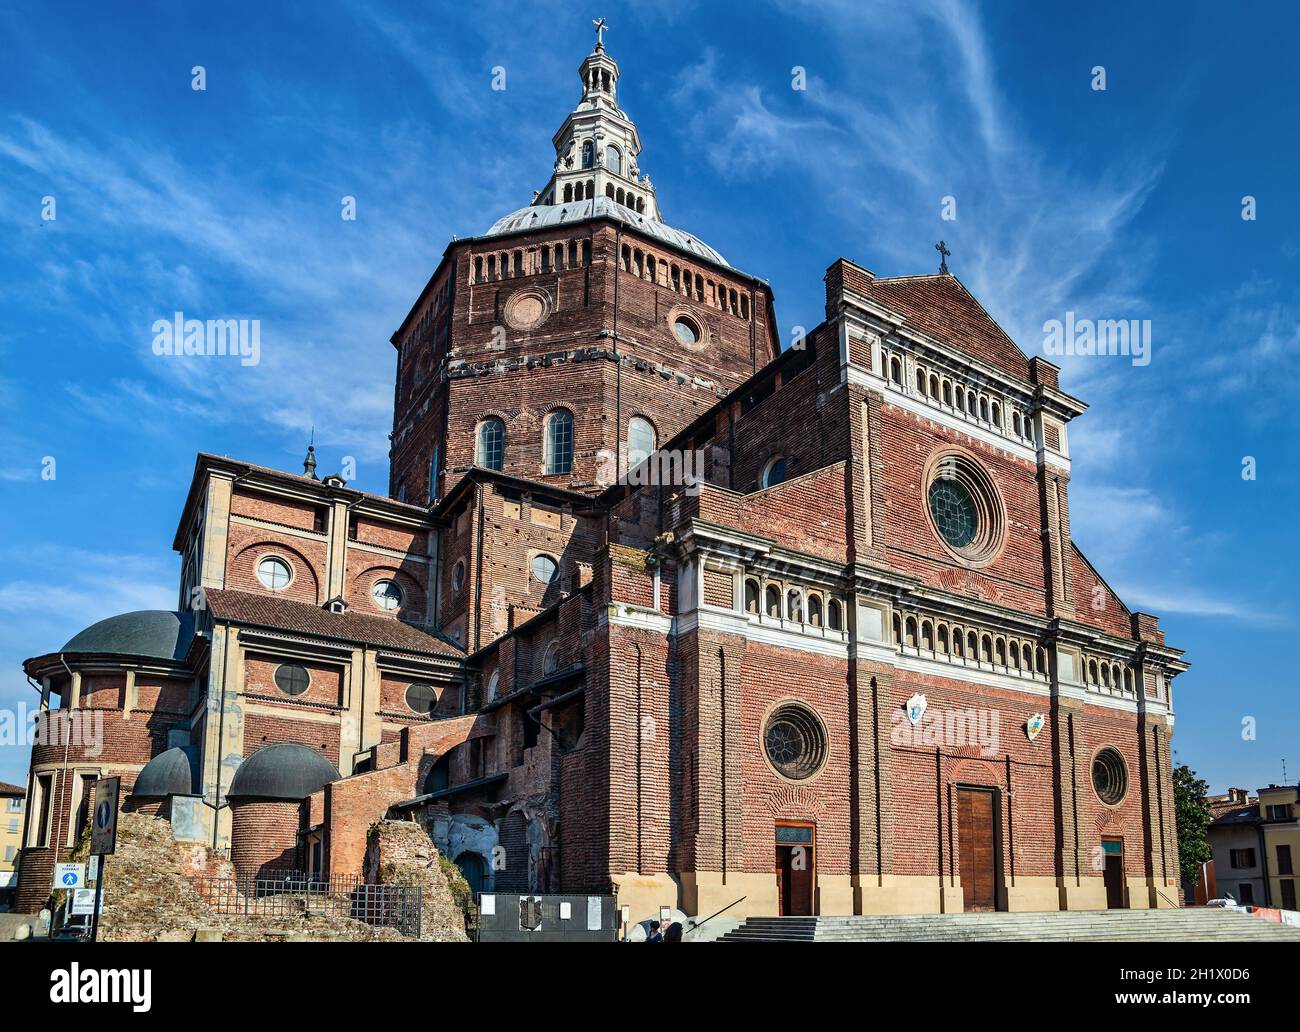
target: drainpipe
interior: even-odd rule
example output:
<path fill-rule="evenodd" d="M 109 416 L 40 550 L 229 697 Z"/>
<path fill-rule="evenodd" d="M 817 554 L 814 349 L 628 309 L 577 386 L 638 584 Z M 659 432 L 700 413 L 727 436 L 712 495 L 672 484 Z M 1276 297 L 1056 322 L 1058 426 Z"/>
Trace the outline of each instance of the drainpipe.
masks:
<path fill-rule="evenodd" d="M 215 852 L 218 848 L 219 838 L 219 817 L 221 809 L 220 796 L 222 761 L 222 747 L 224 738 L 225 684 L 228 674 L 230 647 L 230 625 L 227 623 L 223 646 L 222 683 L 218 722 L 218 736 L 213 805 L 213 826 L 212 847 Z M 211 672 L 209 667 L 209 677 L 211 680 Z"/>
<path fill-rule="evenodd" d="M 615 482 L 622 480 L 621 450 L 622 423 L 621 418 L 621 357 L 619 351 L 618 322 L 619 312 L 619 286 L 621 251 L 621 223 L 616 223 L 616 239 L 614 259 L 613 320 L 613 346 L 616 365 L 616 404 L 615 421 L 616 449 Z"/>
<path fill-rule="evenodd" d="M 68 780 L 67 773 L 67 766 L 70 747 L 71 731 L 70 726 L 65 739 L 65 747 L 61 771 L 64 780 Z M 55 852 L 55 857 L 57 862 L 57 853 L 63 838 L 67 825 L 65 824 L 56 838 L 51 839 L 51 847 Z M 69 675 L 69 682 L 68 691 L 71 692 L 73 673 L 64 658 L 64 654 L 60 653 L 58 658 L 60 663 Z M 62 789 L 57 797 L 61 800 L 67 793 Z M 58 810 L 54 819 L 58 822 Z M 67 819 L 71 821 L 71 811 Z M 58 807 L 61 809 L 61 802 Z"/>

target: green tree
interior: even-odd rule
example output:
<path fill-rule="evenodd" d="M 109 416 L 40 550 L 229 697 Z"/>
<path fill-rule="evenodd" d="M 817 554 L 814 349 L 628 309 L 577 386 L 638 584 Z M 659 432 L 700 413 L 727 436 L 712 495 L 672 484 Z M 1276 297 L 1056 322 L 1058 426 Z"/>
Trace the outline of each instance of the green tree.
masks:
<path fill-rule="evenodd" d="M 1180 873 L 1184 884 L 1198 881 L 1200 864 L 1211 859 L 1212 853 L 1207 834 L 1207 829 L 1213 818 L 1207 802 L 1208 784 L 1184 763 L 1172 769 L 1177 837 L 1180 861 Z"/>

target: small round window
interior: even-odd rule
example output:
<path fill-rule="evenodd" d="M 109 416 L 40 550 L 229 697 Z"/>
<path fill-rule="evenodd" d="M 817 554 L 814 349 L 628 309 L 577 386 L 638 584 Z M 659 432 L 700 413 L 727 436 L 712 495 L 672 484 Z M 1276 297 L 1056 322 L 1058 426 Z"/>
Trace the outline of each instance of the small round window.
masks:
<path fill-rule="evenodd" d="M 1127 792 L 1127 771 L 1123 758 L 1116 749 L 1108 747 L 1101 750 L 1094 759 L 1092 767 L 1093 786 L 1099 798 L 1108 805 L 1116 805 L 1123 800 Z"/>
<path fill-rule="evenodd" d="M 821 769 L 826 759 L 827 747 L 826 733 L 820 721 L 809 708 L 796 704 L 788 704 L 780 707 L 770 715 L 765 726 L 763 740 L 765 752 L 769 761 L 782 775 L 793 780 L 803 780 L 813 776 Z"/>
<path fill-rule="evenodd" d="M 310 684 L 310 675 L 306 668 L 299 664 L 290 663 L 280 665 L 276 670 L 274 676 L 275 684 L 280 691 L 289 696 L 297 696 L 306 692 Z"/>
<path fill-rule="evenodd" d="M 782 484 L 785 480 L 785 458 L 777 457 L 768 462 L 763 471 L 761 478 L 761 486 L 765 489 Z"/>
<path fill-rule="evenodd" d="M 256 569 L 258 580 L 266 587 L 274 591 L 279 591 L 286 587 L 292 579 L 292 572 L 288 563 L 277 557 L 267 557 L 260 560 Z"/>
<path fill-rule="evenodd" d="M 405 693 L 405 700 L 407 707 L 413 712 L 425 716 L 432 715 L 438 703 L 438 695 L 433 686 L 427 683 L 417 682 L 410 684 Z"/>
<path fill-rule="evenodd" d="M 395 610 L 401 605 L 403 597 L 401 590 L 393 580 L 387 579 L 382 579 L 375 582 L 372 588 L 372 595 L 377 605 L 386 610 Z"/>
<path fill-rule="evenodd" d="M 530 568 L 533 577 L 544 584 L 550 584 L 555 578 L 558 568 L 555 559 L 548 555 L 542 554 L 533 558 Z"/>
<path fill-rule="evenodd" d="M 673 327 L 674 334 L 681 343 L 690 346 L 698 344 L 701 338 L 701 333 L 697 324 L 692 320 L 684 316 L 679 316 L 674 320 Z"/>
<path fill-rule="evenodd" d="M 463 560 L 457 562 L 452 573 L 452 588 L 453 592 L 459 593 L 464 586 L 465 574 L 465 565 Z"/>

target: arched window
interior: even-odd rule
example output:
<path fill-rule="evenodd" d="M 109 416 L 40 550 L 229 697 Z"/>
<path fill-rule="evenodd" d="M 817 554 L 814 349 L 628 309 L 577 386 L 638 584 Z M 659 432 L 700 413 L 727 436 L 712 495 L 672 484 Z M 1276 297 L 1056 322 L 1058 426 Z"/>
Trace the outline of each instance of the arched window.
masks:
<path fill-rule="evenodd" d="M 593 141 L 588 140 L 583 142 L 582 155 L 582 167 L 587 168 L 593 167 L 595 151 Z"/>
<path fill-rule="evenodd" d="M 629 421 L 627 442 L 629 471 L 639 465 L 656 450 L 656 436 L 654 428 L 648 420 L 638 416 L 633 418 Z"/>
<path fill-rule="evenodd" d="M 979 411 L 980 419 L 986 422 L 989 421 L 989 413 L 988 402 L 986 398 L 981 397 L 979 401 Z"/>
<path fill-rule="evenodd" d="M 939 382 L 938 377 L 932 374 L 929 380 L 929 396 L 933 399 L 937 401 L 940 395 L 939 388 Z"/>
<path fill-rule="evenodd" d="M 1004 639 L 998 638 L 995 643 L 995 655 L 997 664 L 1001 666 L 1006 666 L 1006 644 Z"/>
<path fill-rule="evenodd" d="M 922 622 L 921 627 L 921 646 L 927 650 L 933 651 L 934 647 L 933 628 L 930 622 L 927 620 Z"/>
<path fill-rule="evenodd" d="M 546 422 L 545 437 L 545 473 L 549 475 L 556 474 L 566 474 L 572 472 L 573 446 L 573 414 L 565 409 L 559 409 L 549 415 Z"/>
<path fill-rule="evenodd" d="M 944 381 L 942 386 L 943 400 L 944 405 L 952 406 L 952 391 L 950 382 Z"/>
<path fill-rule="evenodd" d="M 905 634 L 904 642 L 907 646 L 916 647 L 917 643 L 917 623 L 915 617 L 907 616 L 904 626 Z"/>
<path fill-rule="evenodd" d="M 963 658 L 965 654 L 963 639 L 963 633 L 961 628 L 954 628 L 952 638 L 952 654 L 958 658 Z"/>
<path fill-rule="evenodd" d="M 992 662 L 992 638 L 988 635 L 984 635 L 981 640 L 980 645 L 980 659 L 984 662 Z"/>
<path fill-rule="evenodd" d="M 949 651 L 949 634 L 946 625 L 941 624 L 938 628 L 937 638 L 938 646 L 938 651 L 947 654 Z"/>
<path fill-rule="evenodd" d="M 893 383 L 901 387 L 903 383 L 901 363 L 897 357 L 890 358 L 890 377 Z"/>
<path fill-rule="evenodd" d="M 917 390 L 919 394 L 924 395 L 926 391 L 926 375 L 924 370 L 918 367 L 916 375 Z"/>
<path fill-rule="evenodd" d="M 803 622 L 803 611 L 801 594 L 799 590 L 792 588 L 787 593 L 787 618 L 793 621 Z"/>
<path fill-rule="evenodd" d="M 608 145 L 606 151 L 606 156 L 605 163 L 608 170 L 616 174 L 621 174 L 622 167 L 621 156 L 620 152 L 616 146 Z"/>
<path fill-rule="evenodd" d="M 1021 420 L 1019 412 L 1013 412 L 1012 423 L 1014 432 L 1018 436 L 1023 436 L 1021 425 Z"/>
<path fill-rule="evenodd" d="M 978 659 L 978 637 L 974 631 L 967 631 L 966 642 L 966 654 L 970 659 Z"/>
<path fill-rule="evenodd" d="M 744 586 L 744 604 L 746 612 L 757 615 L 759 612 L 759 585 L 757 581 L 752 579 L 746 579 Z"/>
<path fill-rule="evenodd" d="M 894 613 L 892 617 L 892 625 L 893 639 L 895 644 L 902 644 L 902 629 L 901 619 L 898 613 Z"/>
<path fill-rule="evenodd" d="M 842 603 L 836 599 L 832 599 L 829 604 L 828 609 L 828 626 L 830 630 L 839 631 L 843 629 Z"/>
<path fill-rule="evenodd" d="M 761 488 L 768 488 L 782 484 L 785 479 L 785 461 L 783 457 L 776 457 L 768 461 L 764 468 L 761 477 Z"/>
<path fill-rule="evenodd" d="M 778 588 L 770 584 L 765 590 L 764 597 L 766 615 L 770 617 L 780 617 L 780 596 Z"/>
<path fill-rule="evenodd" d="M 820 597 L 816 595 L 809 595 L 807 602 L 807 622 L 811 625 L 817 627 L 822 627 L 822 605 Z"/>
<path fill-rule="evenodd" d="M 498 418 L 490 418 L 480 424 L 476 448 L 476 464 L 486 469 L 500 471 L 503 466 L 505 431 L 504 423 Z"/>

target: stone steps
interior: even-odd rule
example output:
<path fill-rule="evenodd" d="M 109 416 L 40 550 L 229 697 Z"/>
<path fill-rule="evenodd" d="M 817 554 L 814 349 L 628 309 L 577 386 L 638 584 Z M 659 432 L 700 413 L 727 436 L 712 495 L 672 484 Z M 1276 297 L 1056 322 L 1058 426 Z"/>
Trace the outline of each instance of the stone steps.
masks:
<path fill-rule="evenodd" d="M 1243 913 L 1198 908 L 1189 910 L 1103 911 L 930 915 L 874 915 L 819 917 L 752 917 L 718 941 L 735 942 L 938 941 L 979 942 L 1004 941 L 1125 941 L 1198 942 L 1219 940 L 1238 941 L 1300 941 L 1300 928 L 1280 925 Z"/>

